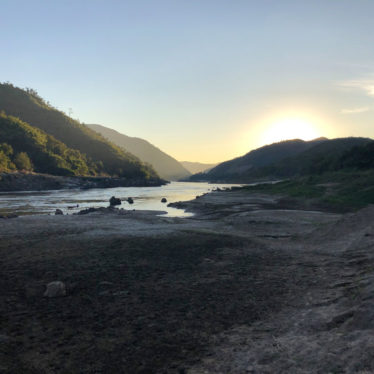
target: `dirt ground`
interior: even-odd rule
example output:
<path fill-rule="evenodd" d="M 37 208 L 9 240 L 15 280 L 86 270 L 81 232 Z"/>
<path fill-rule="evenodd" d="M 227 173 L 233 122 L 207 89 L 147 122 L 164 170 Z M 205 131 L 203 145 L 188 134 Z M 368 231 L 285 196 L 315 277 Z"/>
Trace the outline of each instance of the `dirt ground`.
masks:
<path fill-rule="evenodd" d="M 198 213 L 192 218 L 170 218 L 149 212 L 95 213 L 83 216 L 30 216 L 0 220 L 0 373 L 239 373 L 374 373 L 374 208 L 370 207 L 357 213 L 342 215 L 304 209 L 280 198 L 235 191 L 211 193 L 182 206 Z M 64 282 L 67 288 L 67 296 L 52 298 L 42 297 L 47 283 L 58 280 Z"/>

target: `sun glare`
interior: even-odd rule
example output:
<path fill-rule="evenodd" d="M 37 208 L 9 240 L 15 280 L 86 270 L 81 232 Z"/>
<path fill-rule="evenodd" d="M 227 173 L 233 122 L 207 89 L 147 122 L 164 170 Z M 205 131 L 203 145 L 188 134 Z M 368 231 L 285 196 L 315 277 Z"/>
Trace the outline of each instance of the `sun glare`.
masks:
<path fill-rule="evenodd" d="M 271 123 L 269 127 L 262 132 L 261 141 L 262 144 L 269 144 L 286 140 L 294 139 L 311 140 L 316 138 L 320 136 L 317 129 L 314 125 L 307 121 L 302 119 L 294 118 L 287 118 Z"/>

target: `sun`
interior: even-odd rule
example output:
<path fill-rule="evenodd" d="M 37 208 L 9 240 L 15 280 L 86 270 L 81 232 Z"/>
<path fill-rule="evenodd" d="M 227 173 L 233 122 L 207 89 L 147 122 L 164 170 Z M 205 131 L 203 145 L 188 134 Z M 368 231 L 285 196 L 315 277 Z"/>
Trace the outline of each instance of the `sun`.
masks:
<path fill-rule="evenodd" d="M 286 118 L 271 123 L 267 128 L 262 131 L 261 140 L 261 144 L 269 144 L 286 140 L 294 139 L 311 140 L 319 137 L 320 135 L 316 127 L 311 123 L 306 120 L 297 118 Z"/>

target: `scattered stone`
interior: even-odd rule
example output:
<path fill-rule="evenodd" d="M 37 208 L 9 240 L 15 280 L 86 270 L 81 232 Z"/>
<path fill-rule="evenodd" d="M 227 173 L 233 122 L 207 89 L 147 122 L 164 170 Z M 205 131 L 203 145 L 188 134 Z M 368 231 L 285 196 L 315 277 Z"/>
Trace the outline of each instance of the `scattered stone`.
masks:
<path fill-rule="evenodd" d="M 162 203 L 166 203 L 167 201 L 167 199 L 166 198 L 162 198 L 161 201 Z"/>
<path fill-rule="evenodd" d="M 53 281 L 46 285 L 47 288 L 44 294 L 44 297 L 47 297 L 52 298 L 57 297 L 66 296 L 66 287 L 64 283 L 60 281 Z"/>
<path fill-rule="evenodd" d="M 120 205 L 122 204 L 121 199 L 117 198 L 114 196 L 112 196 L 109 201 L 111 207 L 112 206 Z"/>
<path fill-rule="evenodd" d="M 134 202 L 133 198 L 129 197 L 127 200 L 127 201 L 129 204 L 133 204 Z"/>
<path fill-rule="evenodd" d="M 63 211 L 60 209 L 56 209 L 55 214 L 56 215 L 63 215 Z"/>

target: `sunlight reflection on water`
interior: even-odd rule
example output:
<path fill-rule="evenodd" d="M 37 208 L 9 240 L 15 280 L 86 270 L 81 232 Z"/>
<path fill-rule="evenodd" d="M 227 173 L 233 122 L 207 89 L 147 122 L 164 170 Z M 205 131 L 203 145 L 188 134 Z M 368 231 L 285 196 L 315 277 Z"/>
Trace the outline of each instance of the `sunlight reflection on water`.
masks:
<path fill-rule="evenodd" d="M 158 210 L 166 211 L 169 216 L 173 216 L 186 217 L 191 215 L 183 210 L 170 207 L 166 207 L 169 202 L 185 201 L 193 199 L 197 196 L 210 191 L 218 187 L 221 188 L 237 186 L 233 184 L 216 184 L 181 182 L 171 182 L 170 184 L 159 187 L 129 187 L 83 190 L 67 190 L 0 193 L 0 214 L 44 214 L 53 213 L 56 209 L 60 209 L 65 213 L 74 213 L 86 208 L 93 207 L 95 208 L 108 206 L 108 201 L 112 195 L 124 200 L 131 196 L 135 202 L 131 205 L 123 200 L 121 207 L 125 209 Z M 160 203 L 163 197 L 167 198 L 167 203 Z"/>

